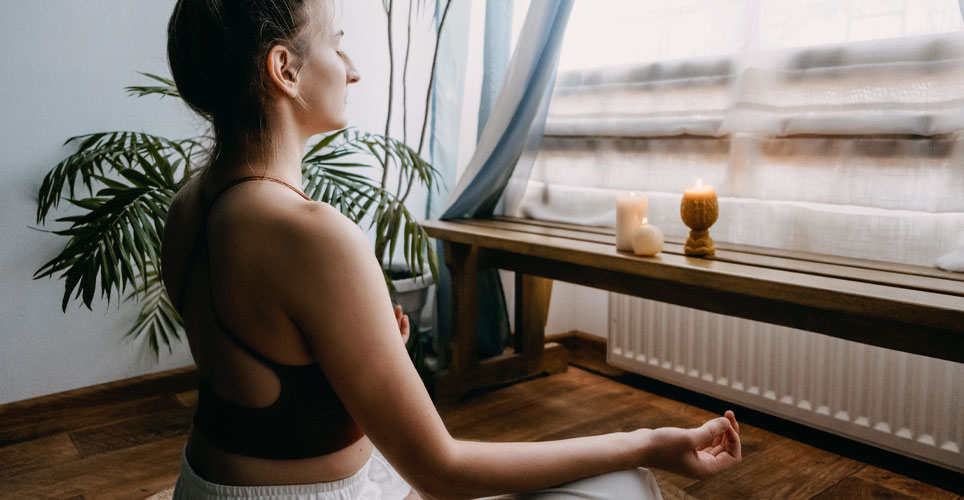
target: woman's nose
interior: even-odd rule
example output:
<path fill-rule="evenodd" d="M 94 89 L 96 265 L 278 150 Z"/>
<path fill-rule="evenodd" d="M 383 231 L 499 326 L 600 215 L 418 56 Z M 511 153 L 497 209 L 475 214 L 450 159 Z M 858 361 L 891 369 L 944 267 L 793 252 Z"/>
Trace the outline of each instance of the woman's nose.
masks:
<path fill-rule="evenodd" d="M 342 57 L 344 57 L 346 65 L 347 81 L 348 84 L 352 84 L 356 83 L 360 80 L 361 76 L 358 71 L 350 57 L 346 54 Z"/>

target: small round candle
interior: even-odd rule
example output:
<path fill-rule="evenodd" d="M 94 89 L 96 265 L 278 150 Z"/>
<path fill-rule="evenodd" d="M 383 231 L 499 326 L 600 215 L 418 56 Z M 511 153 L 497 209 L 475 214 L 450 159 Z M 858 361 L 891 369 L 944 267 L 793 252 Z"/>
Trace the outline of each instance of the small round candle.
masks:
<path fill-rule="evenodd" d="M 642 225 L 643 219 L 647 217 L 648 205 L 648 197 L 640 193 L 633 192 L 617 196 L 616 245 L 618 251 L 632 251 L 632 232 L 638 227 Z"/>
<path fill-rule="evenodd" d="M 664 236 L 661 230 L 657 227 L 647 223 L 647 219 L 643 219 L 643 225 L 637 228 L 633 231 L 631 240 L 634 254 L 644 256 L 652 256 L 662 251 L 664 244 Z"/>

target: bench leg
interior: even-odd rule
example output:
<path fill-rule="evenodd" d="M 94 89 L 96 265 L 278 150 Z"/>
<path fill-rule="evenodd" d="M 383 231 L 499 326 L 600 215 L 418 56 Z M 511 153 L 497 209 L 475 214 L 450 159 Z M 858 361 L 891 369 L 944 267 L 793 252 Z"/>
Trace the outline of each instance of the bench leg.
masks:
<path fill-rule="evenodd" d="M 478 362 L 478 269 L 485 259 L 478 247 L 447 242 L 445 247 L 446 263 L 451 272 L 453 320 L 452 330 L 450 366 L 436 377 L 434 391 L 436 400 L 452 400 L 472 390 L 500 385 L 542 373 L 557 373 L 566 371 L 568 359 L 565 348 L 555 343 L 545 345 L 545 329 L 551 292 L 552 280 L 516 273 L 516 340 L 515 351 Z"/>
<path fill-rule="evenodd" d="M 460 374 L 468 371 L 478 364 L 478 282 L 479 248 L 474 246 L 455 244 L 445 242 L 446 264 L 451 268 L 452 316 L 451 361 L 449 369 L 453 374 Z"/>
<path fill-rule="evenodd" d="M 516 332 L 515 349 L 518 354 L 537 355 L 542 352 L 545 341 L 545 328 L 548 316 L 553 280 L 517 272 L 515 278 L 515 328 Z"/>

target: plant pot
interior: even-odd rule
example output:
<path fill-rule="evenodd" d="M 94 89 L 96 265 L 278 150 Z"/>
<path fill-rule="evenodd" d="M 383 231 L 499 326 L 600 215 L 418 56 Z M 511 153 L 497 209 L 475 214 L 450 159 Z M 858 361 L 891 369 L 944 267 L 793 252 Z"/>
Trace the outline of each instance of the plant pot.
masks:
<path fill-rule="evenodd" d="M 427 272 L 419 276 L 413 278 L 408 267 L 402 264 L 394 264 L 388 269 L 395 290 L 391 297 L 394 303 L 402 306 L 403 313 L 409 316 L 410 330 L 413 337 L 417 337 L 422 333 L 420 329 L 425 307 L 428 301 L 430 288 L 433 284 L 431 273 Z"/>

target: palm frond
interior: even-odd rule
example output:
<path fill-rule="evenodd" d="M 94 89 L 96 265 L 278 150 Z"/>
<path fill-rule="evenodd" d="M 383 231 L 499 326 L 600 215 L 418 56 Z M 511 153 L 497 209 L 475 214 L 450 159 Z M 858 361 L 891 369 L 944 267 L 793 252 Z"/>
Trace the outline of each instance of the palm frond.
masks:
<path fill-rule="evenodd" d="M 140 132 L 115 131 L 90 134 L 69 138 L 64 145 L 78 143 L 78 150 L 62 161 L 44 177 L 38 195 L 37 221 L 42 224 L 51 210 L 57 208 L 64 194 L 74 199 L 79 183 L 85 187 L 88 193 L 93 193 L 94 181 L 125 170 L 151 164 L 147 159 L 168 159 L 157 167 L 163 169 L 162 174 L 171 186 L 180 186 L 191 174 L 199 154 L 207 150 L 200 141 L 193 139 L 176 141 Z"/>
<path fill-rule="evenodd" d="M 35 274 L 34 279 L 51 276 L 58 273 L 66 280 L 62 306 L 65 311 L 75 289 L 75 298 L 80 297 L 86 307 L 90 308 L 99 282 L 102 297 L 109 303 L 113 292 L 124 293 L 129 285 L 137 286 L 138 277 L 142 287 L 146 287 L 149 269 L 160 264 L 159 253 L 163 226 L 174 190 L 166 186 L 153 184 L 148 176 L 127 168 L 120 173 L 130 184 L 112 180 L 94 196 L 82 199 L 69 199 L 72 204 L 88 212 L 81 215 L 64 217 L 56 221 L 71 223 L 70 228 L 53 232 L 70 238 L 61 253 L 43 265 Z"/>
<path fill-rule="evenodd" d="M 344 143 L 349 129 L 342 129 L 323 137 L 306 152 L 303 157 L 303 162 L 315 161 L 316 162 L 325 155 L 320 155 L 320 152 L 326 148 L 331 147 L 337 151 L 344 148 Z M 336 143 L 334 142 L 340 139 L 340 143 Z"/>
<path fill-rule="evenodd" d="M 381 193 L 377 185 L 365 176 L 334 167 L 312 166 L 308 168 L 307 182 L 304 189 L 306 194 L 313 199 L 327 203 L 341 212 L 357 224 L 361 224 L 367 213 L 367 208 L 380 197 Z"/>
<path fill-rule="evenodd" d="M 363 132 L 353 132 L 353 137 L 349 144 L 359 151 L 372 155 L 377 161 L 380 167 L 386 166 L 400 170 L 403 184 L 408 184 L 413 177 L 430 190 L 437 190 L 436 180 L 441 177 L 440 172 L 430 163 L 423 158 L 412 148 L 402 141 L 381 135 Z"/>
<path fill-rule="evenodd" d="M 180 95 L 173 80 L 152 74 L 142 72 L 140 74 L 162 84 L 161 85 L 147 86 L 129 86 L 125 88 L 129 96 L 141 97 L 151 95 L 158 95 L 162 97 L 176 97 L 180 98 Z"/>
<path fill-rule="evenodd" d="M 437 276 L 437 258 L 426 233 L 406 207 L 402 198 L 380 186 L 377 181 L 364 174 L 363 169 L 383 168 L 382 158 L 389 158 L 389 165 L 402 170 L 405 179 L 415 176 L 431 189 L 438 174 L 437 170 L 402 142 L 375 134 L 339 131 L 323 138 L 319 143 L 325 146 L 313 148 L 303 161 L 304 192 L 312 198 L 331 205 L 357 224 L 362 225 L 368 217 L 368 230 L 374 229 L 377 238 L 387 238 L 391 256 L 400 243 L 404 249 L 404 259 L 414 276 L 424 273 L 426 259 L 433 276 Z M 374 156 L 377 166 L 344 160 L 357 154 Z"/>
<path fill-rule="evenodd" d="M 167 348 L 169 354 L 173 352 L 173 342 L 182 340 L 183 321 L 171 302 L 159 273 L 152 264 L 148 269 L 143 285 L 129 294 L 125 300 L 130 301 L 140 301 L 141 309 L 139 315 L 125 336 L 133 340 L 146 335 L 146 340 L 155 358 L 159 359 L 159 351 L 162 344 Z"/>

